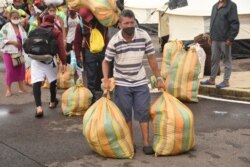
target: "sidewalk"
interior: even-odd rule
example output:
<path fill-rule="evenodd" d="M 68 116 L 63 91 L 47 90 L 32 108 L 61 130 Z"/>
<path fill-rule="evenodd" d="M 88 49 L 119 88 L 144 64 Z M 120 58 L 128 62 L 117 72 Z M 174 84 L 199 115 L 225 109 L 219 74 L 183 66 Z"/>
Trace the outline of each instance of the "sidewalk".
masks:
<path fill-rule="evenodd" d="M 230 86 L 226 88 L 220 89 L 219 89 L 214 86 L 208 86 L 200 85 L 199 94 L 211 96 L 218 97 L 233 99 L 239 100 L 250 101 L 250 71 L 243 71 L 239 72 L 232 72 L 231 78 L 230 81 Z M 221 82 L 223 79 L 223 74 L 224 76 L 223 72 L 221 75 L 217 76 L 216 81 L 217 84 Z M 202 80 L 204 80 L 209 79 L 209 76 L 205 76 Z"/>

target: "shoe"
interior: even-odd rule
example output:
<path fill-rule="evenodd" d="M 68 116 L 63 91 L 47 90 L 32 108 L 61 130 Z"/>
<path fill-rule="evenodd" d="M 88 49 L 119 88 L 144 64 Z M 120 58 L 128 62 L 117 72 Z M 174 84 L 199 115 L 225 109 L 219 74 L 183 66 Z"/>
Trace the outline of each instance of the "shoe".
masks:
<path fill-rule="evenodd" d="M 143 146 L 143 150 L 144 154 L 149 155 L 151 155 L 155 153 L 152 147 L 153 146 L 147 145 L 149 146 Z"/>
<path fill-rule="evenodd" d="M 136 152 L 136 150 L 137 148 L 135 144 L 133 144 L 134 152 L 135 154 Z"/>
<path fill-rule="evenodd" d="M 49 103 L 49 108 L 52 109 L 56 108 L 59 102 L 58 99 L 55 99 L 54 105 L 51 106 L 51 104 L 52 102 Z"/>
<path fill-rule="evenodd" d="M 38 118 L 42 118 L 43 116 L 43 112 L 44 111 L 40 112 L 35 111 L 35 117 Z"/>
<path fill-rule="evenodd" d="M 223 81 L 224 82 L 219 83 L 221 84 L 216 85 L 216 88 L 223 89 L 221 88 L 229 87 L 229 84 Z"/>
<path fill-rule="evenodd" d="M 201 81 L 200 84 L 203 85 L 215 85 L 215 83 L 213 83 L 209 80 L 204 80 L 206 81 Z"/>

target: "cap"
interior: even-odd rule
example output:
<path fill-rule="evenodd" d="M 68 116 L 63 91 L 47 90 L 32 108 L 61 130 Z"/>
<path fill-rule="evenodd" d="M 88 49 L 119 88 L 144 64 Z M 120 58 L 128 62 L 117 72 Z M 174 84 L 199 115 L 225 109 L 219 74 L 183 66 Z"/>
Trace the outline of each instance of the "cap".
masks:
<path fill-rule="evenodd" d="M 84 7 L 85 8 L 81 8 L 79 11 L 79 13 L 83 20 L 88 23 L 89 22 L 94 18 L 93 14 L 92 13 L 88 8 Z"/>

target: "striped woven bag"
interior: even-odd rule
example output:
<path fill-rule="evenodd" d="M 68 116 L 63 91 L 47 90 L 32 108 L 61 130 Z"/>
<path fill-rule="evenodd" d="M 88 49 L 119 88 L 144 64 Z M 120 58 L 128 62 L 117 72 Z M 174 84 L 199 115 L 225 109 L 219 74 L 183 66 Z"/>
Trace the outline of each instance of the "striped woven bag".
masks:
<path fill-rule="evenodd" d="M 62 111 L 64 115 L 70 116 L 77 115 L 75 116 L 83 115 L 85 115 L 84 114 L 91 104 L 93 95 L 92 94 L 90 90 L 84 87 L 83 83 L 79 80 L 78 80 L 75 86 L 73 86 L 68 89 L 62 94 L 62 98 L 61 101 L 62 101 L 61 105 Z"/>
<path fill-rule="evenodd" d="M 154 137 L 153 146 L 154 151 L 156 156 L 161 155 L 174 155 L 186 152 L 193 148 L 195 142 L 194 125 L 194 121 L 193 114 L 188 107 L 187 107 L 177 99 L 171 95 L 163 91 L 162 95 L 155 100 L 150 109 L 150 115 L 152 120 Z"/>
<path fill-rule="evenodd" d="M 115 158 L 133 158 L 134 154 L 133 146 L 132 141 L 130 134 L 129 129 L 123 116 L 121 112 L 118 108 L 113 102 L 109 100 L 109 95 L 106 97 L 102 97 L 91 106 L 87 111 L 84 116 L 83 121 L 83 133 L 92 150 L 104 157 Z"/>
<path fill-rule="evenodd" d="M 198 56 L 195 48 L 190 48 L 187 53 L 184 51 L 177 53 L 172 63 L 170 68 L 165 82 L 168 89 L 168 92 L 180 100 L 185 101 L 194 102 L 198 102 L 199 77 L 198 79 L 198 77 L 200 73 L 200 64 Z"/>
<path fill-rule="evenodd" d="M 75 81 L 74 79 L 75 75 L 75 71 L 74 67 L 70 66 L 72 65 L 67 65 L 66 70 L 63 74 L 60 69 L 61 65 L 59 65 L 59 68 L 57 76 L 57 88 L 60 89 L 67 89 L 75 85 Z"/>
<path fill-rule="evenodd" d="M 168 73 L 170 69 L 170 67 L 174 59 L 174 58 L 178 52 L 183 51 L 184 46 L 182 42 L 183 41 L 181 41 L 175 40 L 177 41 L 172 41 L 167 43 L 164 45 L 163 54 L 162 62 L 161 67 L 161 72 L 160 70 L 161 76 L 164 76 L 162 77 L 167 78 Z"/>

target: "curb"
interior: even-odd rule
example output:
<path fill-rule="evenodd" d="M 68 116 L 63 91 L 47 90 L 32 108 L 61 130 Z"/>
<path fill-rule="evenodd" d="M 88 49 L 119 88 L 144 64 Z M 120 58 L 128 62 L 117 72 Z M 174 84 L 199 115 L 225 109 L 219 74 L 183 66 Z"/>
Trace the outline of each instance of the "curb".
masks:
<path fill-rule="evenodd" d="M 230 99 L 237 100 L 246 101 L 250 102 L 250 91 L 242 89 L 232 88 L 219 89 L 214 87 L 215 86 L 204 86 L 200 85 L 199 92 L 199 94 L 204 95 L 216 97 L 218 97 Z"/>

